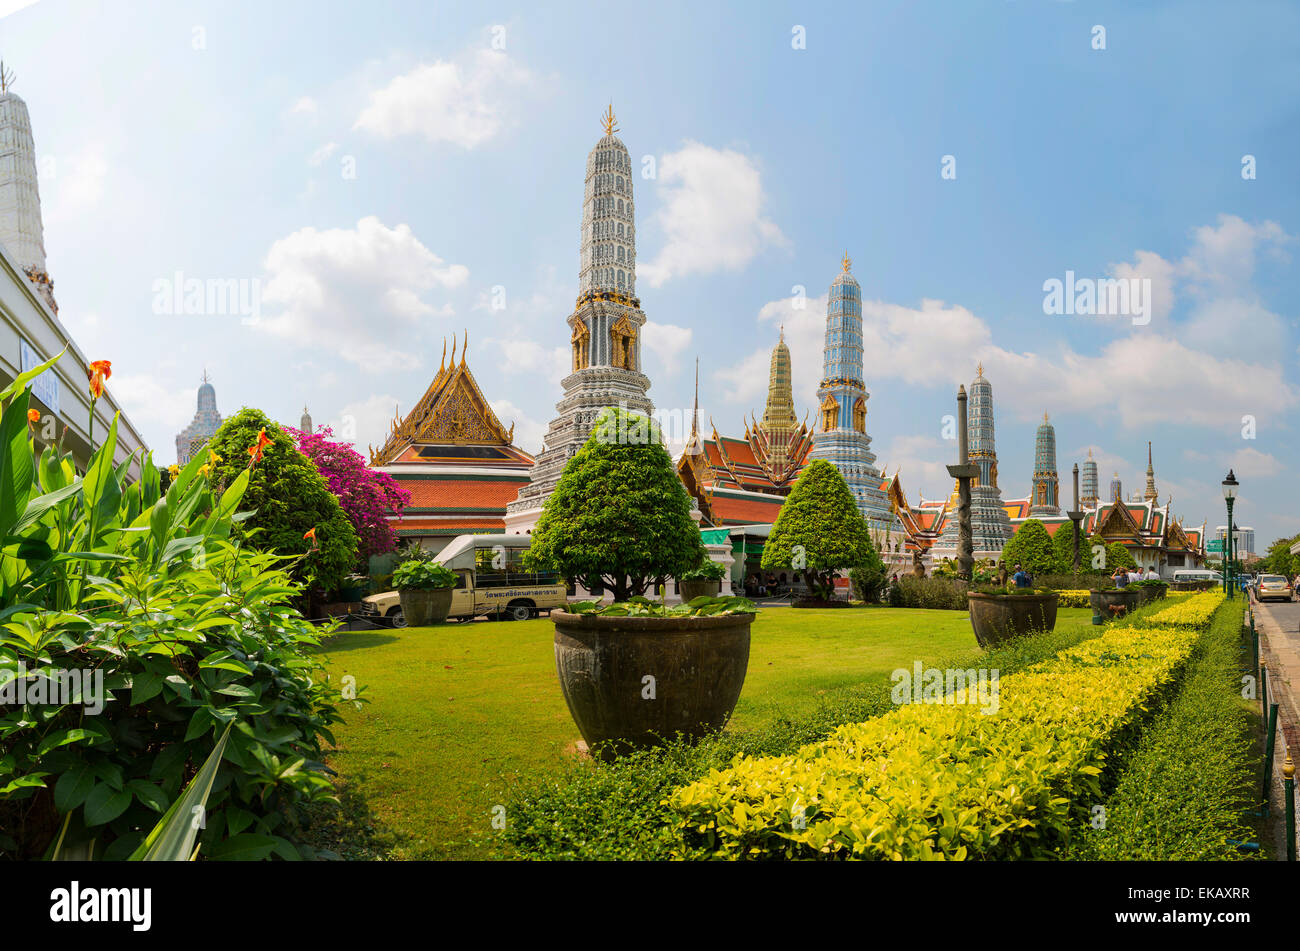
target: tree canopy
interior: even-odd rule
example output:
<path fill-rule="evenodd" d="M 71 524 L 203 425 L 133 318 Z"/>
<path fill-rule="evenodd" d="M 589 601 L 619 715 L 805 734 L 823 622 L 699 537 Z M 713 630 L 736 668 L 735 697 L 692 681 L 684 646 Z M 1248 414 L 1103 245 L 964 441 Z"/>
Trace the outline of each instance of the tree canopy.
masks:
<path fill-rule="evenodd" d="M 1000 557 L 1009 571 L 1013 571 L 1016 563 L 1033 575 L 1053 573 L 1064 569 L 1060 563 L 1051 537 L 1041 519 L 1031 518 L 1023 522 L 1003 549 Z"/>
<path fill-rule="evenodd" d="M 261 443 L 260 457 L 253 466 L 248 486 L 240 507 L 254 513 L 240 524 L 240 533 L 253 548 L 291 556 L 306 556 L 288 568 L 296 578 L 327 592 L 335 588 L 356 565 L 359 541 L 355 530 L 315 464 L 298 450 L 289 435 L 259 410 L 246 408 L 226 419 L 201 452 L 215 454 L 212 475 L 217 485 L 228 485 L 249 466 L 251 451 Z M 258 438 L 264 431 L 265 442 Z"/>
<path fill-rule="evenodd" d="M 848 486 L 837 468 L 827 460 L 814 460 L 805 466 L 781 508 L 764 548 L 761 565 L 764 570 L 787 568 L 803 572 L 810 585 L 822 598 L 833 596 L 834 577 L 838 570 L 855 568 L 867 561 L 874 550 L 866 523 Z"/>
<path fill-rule="evenodd" d="M 568 461 L 556 487 L 544 505 L 525 562 L 533 567 L 554 570 L 591 588 L 601 585 L 611 588 L 617 601 L 645 593 L 649 586 L 693 568 L 706 556 L 697 525 L 691 517 L 691 500 L 676 473 L 657 426 L 647 417 L 616 406 L 602 410 L 585 445 Z"/>

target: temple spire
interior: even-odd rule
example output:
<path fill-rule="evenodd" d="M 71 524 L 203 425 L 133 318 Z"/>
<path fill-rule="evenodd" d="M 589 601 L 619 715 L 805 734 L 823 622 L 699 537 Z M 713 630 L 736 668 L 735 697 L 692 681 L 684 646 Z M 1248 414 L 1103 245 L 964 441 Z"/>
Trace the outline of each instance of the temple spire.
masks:
<path fill-rule="evenodd" d="M 1158 495 L 1155 484 L 1152 457 L 1152 444 L 1149 440 L 1148 445 L 1148 464 L 1146 472 L 1146 485 L 1144 495 L 1144 501 L 1148 501 L 1158 505 Z"/>
<path fill-rule="evenodd" d="M 612 135 L 619 131 L 611 101 L 606 112 L 602 117 L 602 125 L 606 135 Z"/>

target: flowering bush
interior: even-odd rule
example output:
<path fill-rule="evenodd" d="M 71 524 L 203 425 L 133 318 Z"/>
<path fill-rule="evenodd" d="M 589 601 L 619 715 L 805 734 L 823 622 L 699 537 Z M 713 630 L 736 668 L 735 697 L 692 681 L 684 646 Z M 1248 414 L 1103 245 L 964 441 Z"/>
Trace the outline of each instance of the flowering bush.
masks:
<path fill-rule="evenodd" d="M 1090 592 L 1087 590 L 1058 590 L 1058 607 L 1085 608 L 1090 607 Z"/>
<path fill-rule="evenodd" d="M 388 517 L 401 515 L 404 508 L 410 501 L 410 493 L 404 490 L 389 474 L 370 469 L 361 455 L 352 448 L 352 443 L 332 441 L 333 431 L 328 427 L 322 427 L 312 434 L 286 427 L 286 431 L 294 440 L 299 451 L 313 462 L 355 529 L 360 542 L 359 553 L 362 558 L 393 551 L 397 542 Z"/>
<path fill-rule="evenodd" d="M 1147 622 L 1154 625 L 1164 625 L 1198 627 L 1205 625 L 1225 598 L 1224 592 L 1217 589 L 1197 594 L 1183 602 L 1171 606 L 1150 617 Z"/>

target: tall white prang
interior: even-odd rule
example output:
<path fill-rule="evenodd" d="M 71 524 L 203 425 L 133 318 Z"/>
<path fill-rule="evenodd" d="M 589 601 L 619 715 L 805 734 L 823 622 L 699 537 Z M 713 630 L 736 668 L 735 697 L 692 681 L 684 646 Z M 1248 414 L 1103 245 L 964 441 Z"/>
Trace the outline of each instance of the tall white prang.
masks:
<path fill-rule="evenodd" d="M 618 130 L 611 105 L 603 120 L 605 132 L 587 158 L 580 250 L 579 293 L 573 313 L 568 318 L 572 373 L 562 380 L 564 396 L 556 405 L 557 415 L 550 423 L 544 447 L 530 473 L 530 482 L 507 508 L 505 526 L 508 533 L 532 531 L 567 462 L 586 441 L 602 408 L 615 406 L 650 415 L 654 410 L 647 393 L 651 382 L 641 371 L 642 328 L 646 320 L 635 290 L 636 242 L 631 160 L 627 148 L 615 134 Z"/>
<path fill-rule="evenodd" d="M 54 285 L 47 274 L 35 148 L 28 109 L 24 101 L 9 88 L 12 78 L 0 62 L 0 243 L 37 287 L 43 299 L 57 312 L 52 290 Z"/>

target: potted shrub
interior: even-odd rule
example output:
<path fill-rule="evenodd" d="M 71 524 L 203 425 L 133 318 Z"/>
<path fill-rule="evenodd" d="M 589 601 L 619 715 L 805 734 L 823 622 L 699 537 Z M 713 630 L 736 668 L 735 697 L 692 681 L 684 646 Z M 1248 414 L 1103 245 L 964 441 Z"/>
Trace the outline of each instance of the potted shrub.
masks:
<path fill-rule="evenodd" d="M 850 602 L 835 599 L 835 577 L 840 570 L 855 568 L 868 562 L 873 548 L 869 532 L 855 500 L 839 470 L 827 460 L 814 460 L 805 467 L 782 506 L 764 547 L 761 566 L 765 571 L 785 569 L 803 573 L 813 596 L 794 603 L 793 607 L 845 607 Z"/>
<path fill-rule="evenodd" d="M 684 572 L 677 576 L 678 592 L 684 602 L 689 602 L 696 598 L 716 596 L 720 593 L 721 583 L 727 574 L 727 568 L 722 564 L 707 558 L 697 566 Z"/>
<path fill-rule="evenodd" d="M 987 649 L 1015 637 L 1035 632 L 1051 631 L 1055 626 L 1059 597 L 1056 591 L 1044 589 L 983 587 L 967 593 L 968 608 L 973 629 L 979 646 Z"/>
<path fill-rule="evenodd" d="M 699 567 L 706 556 L 697 527 L 690 516 L 691 502 L 651 419 L 613 406 L 602 411 L 586 444 L 570 458 L 537 523 L 525 562 L 532 570 L 553 570 L 592 589 L 598 584 L 614 592 L 615 603 L 604 607 L 585 601 L 552 613 L 557 674 L 570 712 L 593 753 L 608 757 L 627 749 L 655 745 L 679 733 L 692 738 L 722 727 L 732 712 L 747 671 L 753 605 L 741 598 L 700 599 L 669 610 L 642 597 L 649 587 Z"/>
<path fill-rule="evenodd" d="M 1150 579 L 1129 584 L 1129 587 L 1135 589 L 1138 593 L 1137 607 L 1140 607 L 1152 601 L 1162 599 L 1166 596 L 1168 589 L 1168 584 L 1162 580 Z"/>
<path fill-rule="evenodd" d="M 417 627 L 443 623 L 446 619 L 451 603 L 453 589 L 457 580 L 456 575 L 444 566 L 431 561 L 411 560 L 402 563 L 393 572 L 393 583 L 399 594 L 403 614 L 407 627 Z"/>
<path fill-rule="evenodd" d="M 1139 605 L 1139 590 L 1136 583 L 1120 588 L 1105 589 L 1099 588 L 1090 589 L 1089 600 L 1094 613 L 1092 620 L 1093 625 L 1100 625 L 1111 619 L 1122 617 Z"/>

